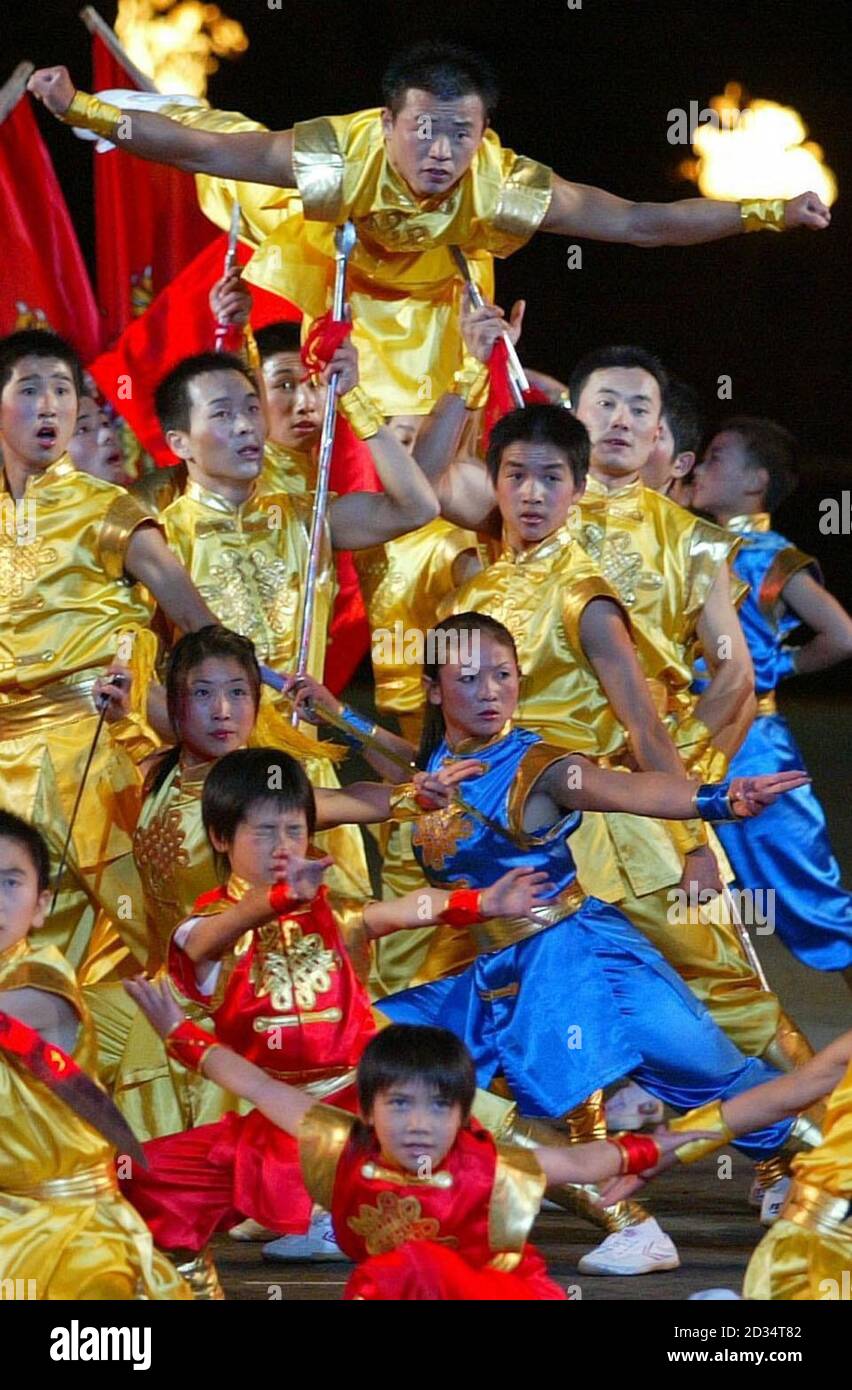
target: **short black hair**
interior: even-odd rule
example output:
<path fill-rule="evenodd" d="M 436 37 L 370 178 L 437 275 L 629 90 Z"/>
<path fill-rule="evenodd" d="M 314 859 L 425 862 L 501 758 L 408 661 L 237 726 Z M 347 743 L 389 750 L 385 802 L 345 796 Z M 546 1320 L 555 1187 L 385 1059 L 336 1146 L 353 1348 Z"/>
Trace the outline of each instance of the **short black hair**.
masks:
<path fill-rule="evenodd" d="M 588 472 L 590 451 L 588 434 L 585 426 L 572 414 L 560 406 L 542 403 L 531 405 L 512 411 L 500 419 L 491 432 L 485 463 L 492 478 L 496 483 L 503 451 L 513 442 L 550 443 L 564 453 L 570 466 L 575 485 L 580 486 L 585 480 Z"/>
<path fill-rule="evenodd" d="M 203 375 L 225 370 L 232 370 L 241 374 L 256 392 L 257 387 L 252 375 L 240 358 L 231 353 L 216 353 L 211 351 L 197 354 L 182 359 L 160 382 L 155 391 L 154 401 L 157 417 L 164 433 L 170 430 L 189 431 L 191 407 L 189 388 L 193 381 Z"/>
<path fill-rule="evenodd" d="M 301 346 L 301 323 L 290 321 L 278 321 L 266 325 L 255 332 L 255 339 L 261 360 L 263 363 L 270 357 L 282 352 L 299 353 Z"/>
<path fill-rule="evenodd" d="M 767 418 L 739 415 L 724 420 L 718 425 L 717 434 L 723 431 L 737 433 L 743 441 L 748 465 L 753 469 L 764 468 L 768 475 L 768 483 L 762 498 L 765 511 L 772 513 L 791 496 L 798 486 L 799 478 L 797 441 L 792 433 L 780 424 Z"/>
<path fill-rule="evenodd" d="M 27 356 L 46 358 L 53 357 L 62 361 L 70 370 L 78 398 L 84 393 L 83 370 L 81 361 L 76 351 L 68 341 L 52 331 L 43 329 L 21 329 L 0 339 L 0 394 L 8 382 L 18 361 Z"/>
<path fill-rule="evenodd" d="M 616 368 L 638 368 L 647 372 L 657 380 L 662 398 L 664 398 L 668 380 L 664 366 L 658 357 L 644 348 L 633 345 L 604 346 L 587 354 L 577 363 L 571 374 L 569 387 L 572 409 L 576 411 L 584 387 L 589 378 L 595 371 Z"/>
<path fill-rule="evenodd" d="M 698 453 L 704 435 L 706 423 L 698 392 L 689 384 L 678 378 L 669 377 L 663 396 L 662 417 L 666 420 L 673 438 L 675 456 L 687 452 Z"/>
<path fill-rule="evenodd" d="M 259 709 L 261 677 L 254 644 L 251 640 L 221 625 L 209 624 L 180 638 L 169 655 L 165 681 L 166 697 L 169 720 L 176 733 L 180 732 L 181 707 L 187 679 L 191 671 L 209 658 L 232 659 L 240 665 L 251 687 L 255 709 Z"/>
<path fill-rule="evenodd" d="M 358 1063 L 356 1079 L 360 1109 L 365 1119 L 371 1115 L 376 1097 L 396 1084 L 417 1081 L 434 1088 L 443 1101 L 461 1106 L 463 1123 L 468 1119 L 476 1090 L 476 1076 L 473 1062 L 467 1047 L 454 1033 L 439 1027 L 393 1024 L 382 1030 L 369 1042 Z"/>
<path fill-rule="evenodd" d="M 435 41 L 424 41 L 397 53 L 388 64 L 382 79 L 383 100 L 395 119 L 404 105 L 407 92 L 412 89 L 425 91 L 443 100 L 453 100 L 470 95 L 478 95 L 482 103 L 486 121 L 490 120 L 499 100 L 499 88 L 495 72 L 488 61 L 479 54 L 463 46 Z"/>
<path fill-rule="evenodd" d="M 304 810 L 309 836 L 313 835 L 316 824 L 316 808 L 313 788 L 300 764 L 291 756 L 273 747 L 259 747 L 234 751 L 225 755 L 212 767 L 205 781 L 202 797 L 202 819 L 208 838 L 213 834 L 226 843 L 232 843 L 237 829 L 255 804 L 271 801 L 284 811 Z M 218 856 L 217 867 L 224 867 L 220 859 L 227 861 L 227 856 Z"/>
<path fill-rule="evenodd" d="M 7 838 L 19 844 L 27 853 L 35 870 L 39 893 L 47 890 L 50 885 L 50 876 L 49 853 L 46 843 L 40 832 L 30 823 L 13 813 L 0 808 L 0 837 Z"/>

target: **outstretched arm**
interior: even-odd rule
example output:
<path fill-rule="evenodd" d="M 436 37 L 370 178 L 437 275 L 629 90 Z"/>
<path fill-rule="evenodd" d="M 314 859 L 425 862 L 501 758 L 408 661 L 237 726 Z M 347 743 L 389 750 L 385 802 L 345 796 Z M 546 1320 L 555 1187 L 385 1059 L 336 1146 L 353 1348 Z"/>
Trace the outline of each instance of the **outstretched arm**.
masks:
<path fill-rule="evenodd" d="M 208 607 L 181 563 L 169 548 L 158 526 L 146 524 L 138 527 L 133 533 L 127 546 L 125 568 L 135 579 L 146 585 L 155 598 L 168 619 L 182 632 L 194 631 L 209 624 L 216 624 L 218 620 Z"/>
<path fill-rule="evenodd" d="M 127 110 L 118 133 L 120 146 L 145 159 L 171 165 L 190 173 L 204 173 L 221 177 L 285 188 L 294 187 L 292 130 L 276 132 L 224 133 L 189 129 L 167 117 L 151 112 Z M 56 116 L 63 119 L 76 93 L 67 68 L 59 66 L 37 70 L 29 79 L 28 90 Z"/>
<path fill-rule="evenodd" d="M 368 938 L 374 939 L 402 929 L 431 926 L 443 920 L 442 915 L 450 905 L 451 890 L 431 888 L 411 892 L 397 899 L 370 903 L 363 912 Z M 510 871 L 481 892 L 480 905 L 483 918 L 527 916 L 533 907 L 544 905 L 555 889 L 545 873 L 528 868 L 518 868 Z"/>
<path fill-rule="evenodd" d="M 302 1119 L 315 1102 L 305 1093 L 269 1076 L 261 1069 L 217 1042 L 203 1057 L 200 1069 L 202 1074 L 222 1087 L 250 1102 L 274 1124 L 297 1138 Z M 183 1020 L 183 1014 L 165 980 L 152 984 L 141 976 L 124 982 L 124 988 L 164 1040 Z"/>
<path fill-rule="evenodd" d="M 555 175 L 552 200 L 541 226 L 542 230 L 558 234 L 651 247 L 666 245 L 689 245 L 722 239 L 743 232 L 744 225 L 739 203 L 696 198 L 669 203 L 632 202 L 595 187 L 569 182 Z M 806 192 L 786 203 L 784 222 L 787 228 L 801 227 L 820 231 L 830 225 L 831 213 L 814 192 Z"/>
<path fill-rule="evenodd" d="M 814 632 L 814 636 L 795 652 L 795 674 L 801 674 L 826 669 L 852 656 L 852 618 L 835 598 L 806 571 L 800 570 L 789 579 L 782 592 L 784 603 Z"/>

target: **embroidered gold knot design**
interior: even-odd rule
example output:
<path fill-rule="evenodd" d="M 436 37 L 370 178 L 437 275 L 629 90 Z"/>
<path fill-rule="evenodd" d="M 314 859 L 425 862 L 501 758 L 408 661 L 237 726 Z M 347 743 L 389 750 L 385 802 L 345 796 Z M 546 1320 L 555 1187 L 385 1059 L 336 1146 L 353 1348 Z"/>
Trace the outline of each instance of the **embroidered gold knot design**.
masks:
<path fill-rule="evenodd" d="M 201 594 L 214 608 L 222 622 L 263 647 L 265 655 L 268 642 L 268 627 L 276 634 L 293 632 L 300 599 L 299 580 L 285 560 L 273 560 L 253 548 L 241 555 L 223 552 L 221 562 L 211 567 L 210 582 L 199 586 Z"/>
<path fill-rule="evenodd" d="M 443 869 L 448 858 L 453 857 L 460 842 L 471 837 L 474 832 L 474 823 L 456 806 L 450 806 L 421 817 L 417 822 L 412 835 L 412 842 L 421 848 L 424 866 L 439 870 Z"/>
<path fill-rule="evenodd" d="M 187 869 L 191 860 L 184 844 L 186 838 L 180 811 L 174 807 L 162 815 L 156 816 L 147 827 L 137 827 L 134 836 L 134 856 L 145 886 L 153 898 L 163 898 L 168 890 L 174 888 L 176 872 Z"/>
<path fill-rule="evenodd" d="M 271 924 L 259 933 L 259 949 L 252 964 L 250 978 L 259 998 L 269 997 L 272 1010 L 285 1014 L 298 1010 L 314 1010 L 318 998 L 332 988 L 332 973 L 339 968 L 339 959 L 335 952 L 326 948 L 321 935 L 317 933 L 302 935 L 296 923 L 285 922 L 284 952 L 274 947 L 282 945 L 278 924 Z M 290 940 L 293 927 L 300 933 L 296 939 Z"/>
<path fill-rule="evenodd" d="M 452 1238 L 439 1238 L 440 1224 L 436 1218 L 423 1218 L 421 1203 L 413 1196 L 402 1197 L 390 1192 L 382 1192 L 378 1194 L 376 1207 L 360 1204 L 358 1217 L 349 1217 L 347 1223 L 352 1231 L 363 1238 L 369 1255 L 389 1253 L 410 1240 L 438 1240 L 443 1244 L 455 1244 Z"/>
<path fill-rule="evenodd" d="M 38 540 L 25 544 L 16 544 L 16 536 L 9 535 L 4 527 L 0 532 L 0 602 L 14 601 L 23 597 L 26 588 L 38 579 L 40 573 L 55 564 L 58 555 L 55 549 Z"/>
<path fill-rule="evenodd" d="M 659 589 L 664 583 L 662 576 L 642 569 L 642 556 L 629 548 L 631 539 L 628 533 L 619 531 L 607 533 L 606 529 L 597 523 L 591 522 L 582 526 L 582 544 L 591 557 L 599 566 L 605 578 L 612 584 L 625 606 L 630 607 L 637 602 L 637 589 Z"/>

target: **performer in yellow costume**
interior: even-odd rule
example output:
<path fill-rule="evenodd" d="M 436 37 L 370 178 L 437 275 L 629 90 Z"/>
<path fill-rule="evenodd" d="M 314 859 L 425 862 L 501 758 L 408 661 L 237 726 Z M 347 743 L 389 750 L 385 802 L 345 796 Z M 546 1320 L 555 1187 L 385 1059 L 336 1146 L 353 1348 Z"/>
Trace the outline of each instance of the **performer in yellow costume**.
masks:
<path fill-rule="evenodd" d="M 118 107 L 76 91 L 65 68 L 42 69 L 31 77 L 28 89 L 67 123 L 92 130 L 136 154 L 196 173 L 201 207 L 219 226 L 228 227 L 234 197 L 243 209 L 243 238 L 256 249 L 247 278 L 298 303 L 309 319 L 323 313 L 331 300 L 334 225 L 352 218 L 359 238 L 350 266 L 350 297 L 356 324 L 356 342 L 363 351 L 365 384 L 384 414 L 427 413 L 448 386 L 459 357 L 457 273 L 449 248 L 461 247 L 484 294 L 492 295 L 493 256 L 509 256 L 538 231 L 648 246 L 705 242 L 761 227 L 828 226 L 829 210 L 810 192 L 791 201 L 733 204 L 693 198 L 670 204 L 635 203 L 555 176 L 548 167 L 504 148 L 489 123 L 498 95 L 495 79 L 483 58 L 453 45 L 425 43 L 396 57 L 383 76 L 384 107 L 302 122 L 292 130 L 272 132 L 238 114 L 207 111 L 167 99 L 114 92 Z M 122 121 L 122 109 L 133 109 L 132 121 Z"/>
<path fill-rule="evenodd" d="M 155 1246 L 149 1231 L 134 1209 L 118 1194 L 112 1145 L 94 1127 L 78 1116 L 65 1100 L 31 1072 L 20 1057 L 4 1048 L 5 1025 L 22 1023 L 33 1031 L 57 1064 L 68 1055 L 91 1077 L 97 1068 L 94 1035 L 72 968 L 53 946 L 28 941 L 30 927 L 41 933 L 50 899 L 48 853 L 36 829 L 7 812 L 0 811 L 0 1014 L 0 1115 L 0 1281 L 20 1281 L 21 1297 L 56 1300 L 190 1299 L 190 1288 Z"/>
<path fill-rule="evenodd" d="M 100 737 L 85 783 L 55 907 L 42 931 L 42 940 L 59 948 L 74 967 L 86 963 L 94 921 L 100 908 L 114 921 L 126 946 L 141 964 L 146 956 L 140 887 L 132 865 L 130 836 L 137 812 L 139 779 L 132 758 L 153 745 L 145 724 L 145 700 L 156 651 L 156 638 L 148 629 L 156 598 L 172 621 L 190 630 L 213 618 L 146 512 L 121 488 L 76 470 L 64 450 L 75 424 L 80 367 L 69 345 L 47 332 L 33 329 L 0 340 L 0 441 L 3 453 L 0 504 L 5 522 L 0 528 L 0 775 L 6 807 L 44 827 L 56 873 L 98 721 L 94 699 L 99 675 L 116 661 L 130 665 L 138 694 L 130 718 Z"/>
<path fill-rule="evenodd" d="M 751 1129 L 772 1125 L 825 1099 L 822 1142 L 813 1150 L 797 1155 L 792 1164 L 792 1184 L 778 1219 L 753 1252 L 744 1279 L 743 1298 L 765 1301 L 835 1301 L 849 1298 L 850 1264 L 852 1260 L 852 1032 L 846 1032 L 791 1074 L 741 1093 L 737 1097 L 687 1112 L 667 1125 L 671 1132 L 704 1132 L 716 1137 L 690 1141 L 676 1151 L 680 1161 L 693 1163 Z M 605 1186 L 606 1200 L 626 1199 L 645 1184 L 629 1176 Z"/>
<path fill-rule="evenodd" d="M 208 594 L 224 623 L 254 641 L 260 659 L 284 673 L 295 668 L 304 592 L 310 518 L 308 501 L 288 494 L 260 494 L 254 486 L 261 464 L 265 425 L 255 386 L 237 359 L 212 354 L 186 360 L 169 374 L 157 391 L 157 410 L 171 447 L 188 465 L 190 479 L 185 494 L 166 509 L 162 518 L 170 544 L 186 563 L 203 593 Z M 428 485 L 357 384 L 357 357 L 351 345 L 342 346 L 331 362 L 341 373 L 341 409 L 349 414 L 351 424 L 367 438 L 386 491 L 382 494 L 354 493 L 333 500 L 329 506 L 325 556 L 316 587 L 309 672 L 322 673 L 333 589 L 330 564 L 332 548 L 354 549 L 384 541 L 434 517 L 438 506 Z M 359 832 L 347 829 L 325 845 L 338 861 L 334 889 L 350 896 L 368 896 L 371 891 Z M 264 701 L 258 738 L 292 750 L 292 734 L 278 716 L 279 734 L 266 724 L 272 702 Z M 317 786 L 338 785 L 327 758 L 315 757 L 306 769 Z"/>

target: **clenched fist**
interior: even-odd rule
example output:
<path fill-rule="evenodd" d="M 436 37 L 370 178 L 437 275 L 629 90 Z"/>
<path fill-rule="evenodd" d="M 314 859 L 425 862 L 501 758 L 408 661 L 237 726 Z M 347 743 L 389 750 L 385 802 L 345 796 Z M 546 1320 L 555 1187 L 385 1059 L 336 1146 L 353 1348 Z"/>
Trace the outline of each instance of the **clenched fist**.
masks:
<path fill-rule="evenodd" d="M 813 230 L 821 230 L 827 228 L 831 221 L 831 212 L 815 192 L 808 191 L 785 203 L 785 224 L 788 229 L 803 227 Z"/>
<path fill-rule="evenodd" d="M 66 66 L 56 66 L 37 70 L 29 78 L 27 89 L 46 106 L 51 113 L 58 117 L 62 116 L 69 106 L 75 94 L 75 89 Z"/>

